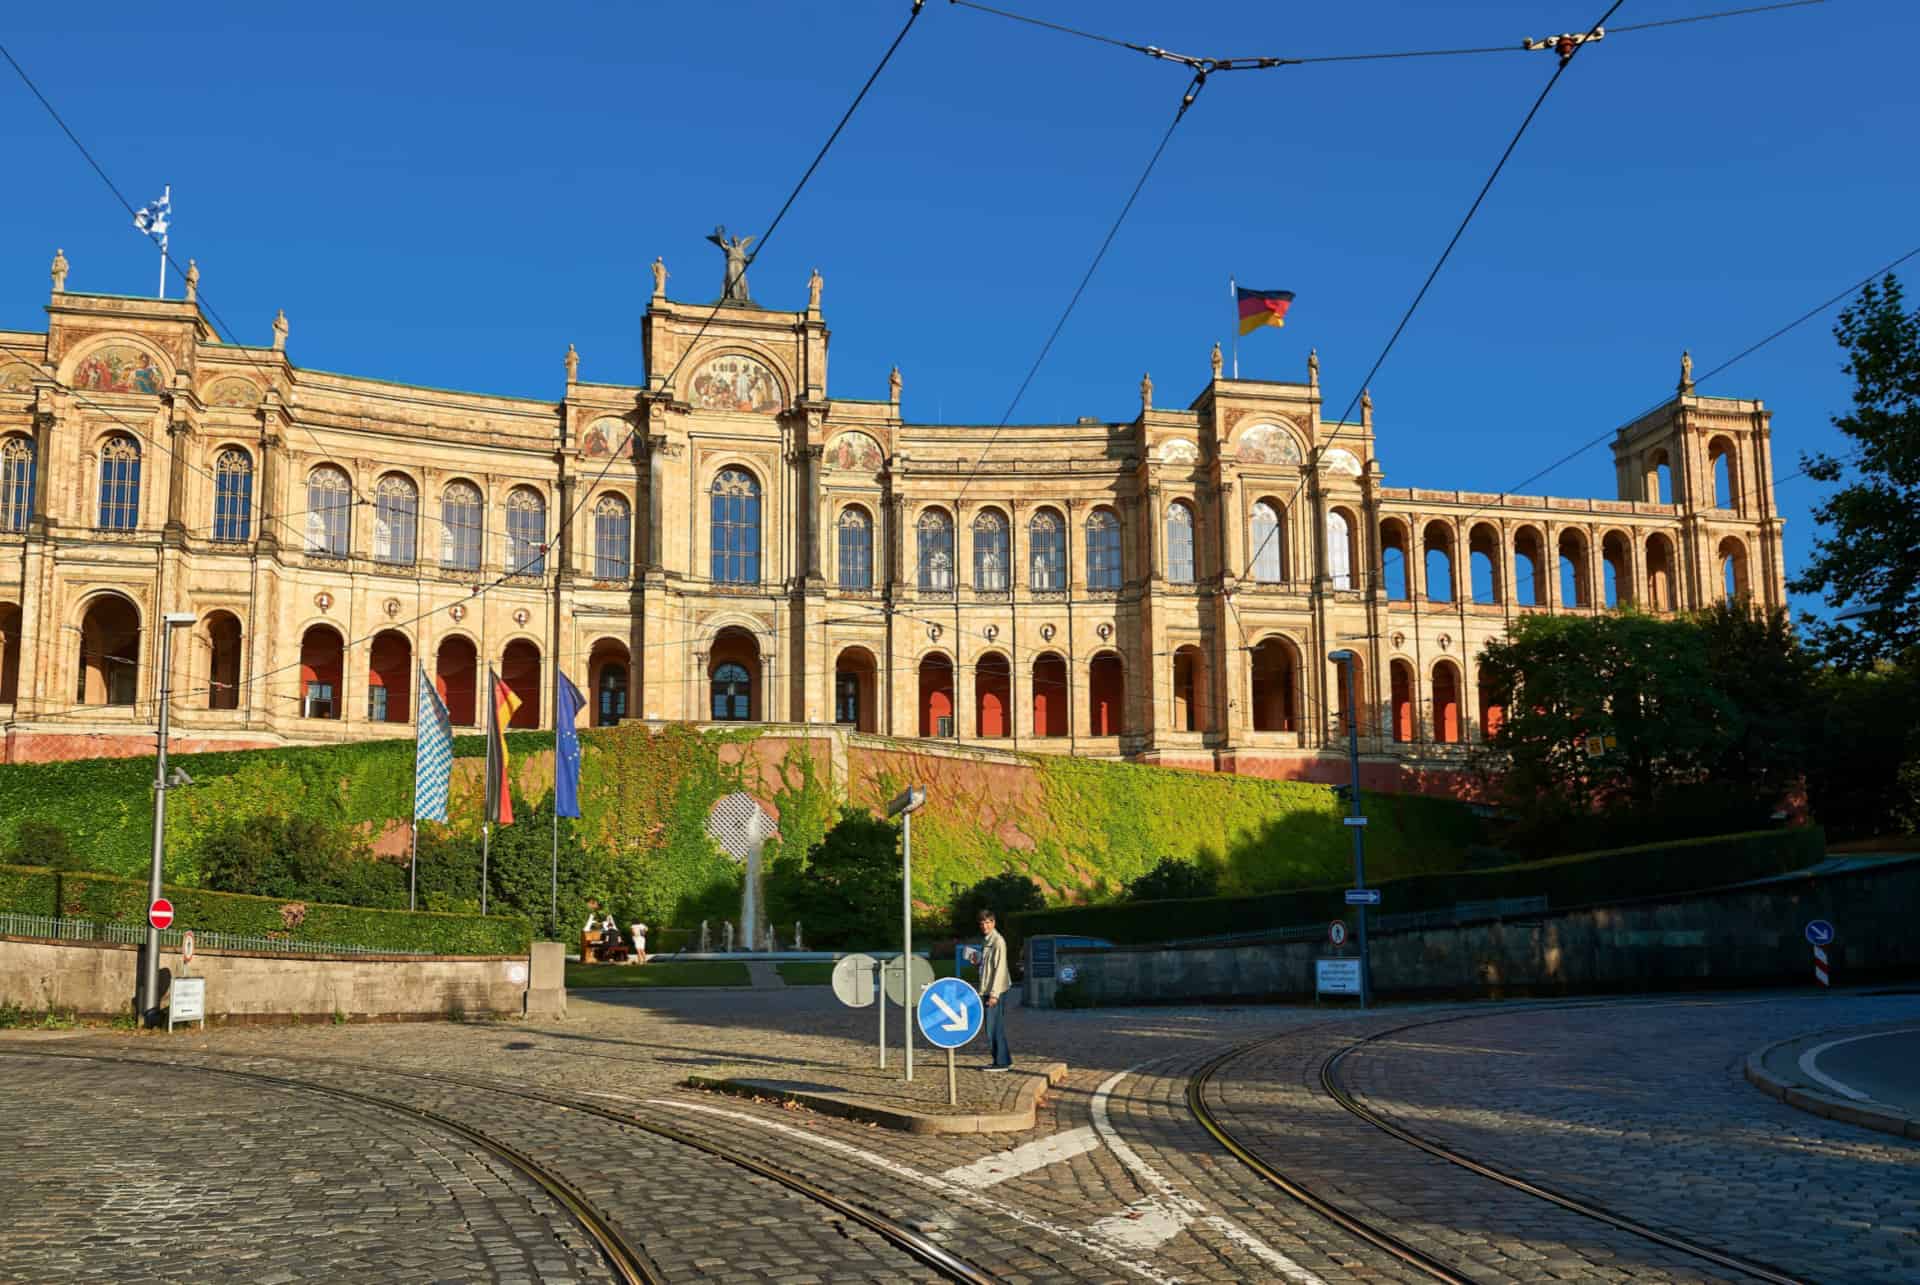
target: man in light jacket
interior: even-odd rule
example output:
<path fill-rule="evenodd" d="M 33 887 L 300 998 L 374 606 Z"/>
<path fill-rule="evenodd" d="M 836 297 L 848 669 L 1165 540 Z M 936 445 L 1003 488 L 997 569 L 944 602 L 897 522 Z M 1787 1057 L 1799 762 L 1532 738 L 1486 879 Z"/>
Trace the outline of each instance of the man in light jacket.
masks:
<path fill-rule="evenodd" d="M 988 1070 L 1001 1073 L 1011 1068 L 1011 1057 L 1005 1029 L 1005 997 L 1011 986 L 1006 942 L 997 930 L 995 913 L 990 909 L 983 909 L 977 918 L 984 938 L 980 961 L 980 991 L 985 1008 L 984 1025 L 992 1060 Z"/>

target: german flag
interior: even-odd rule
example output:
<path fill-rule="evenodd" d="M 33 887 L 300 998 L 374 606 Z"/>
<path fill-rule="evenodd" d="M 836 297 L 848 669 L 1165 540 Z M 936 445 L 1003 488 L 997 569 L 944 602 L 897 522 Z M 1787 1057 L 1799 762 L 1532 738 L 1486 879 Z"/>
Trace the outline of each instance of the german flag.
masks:
<path fill-rule="evenodd" d="M 491 824 L 511 825 L 514 821 L 510 787 L 508 750 L 504 738 L 505 730 L 522 702 L 489 666 L 488 674 L 491 699 L 488 709 L 486 776 L 486 818 Z"/>
<path fill-rule="evenodd" d="M 1239 334 L 1245 335 L 1260 327 L 1268 325 L 1284 327 L 1284 319 L 1295 296 L 1292 291 L 1259 291 L 1236 287 L 1236 298 L 1239 317 Z"/>

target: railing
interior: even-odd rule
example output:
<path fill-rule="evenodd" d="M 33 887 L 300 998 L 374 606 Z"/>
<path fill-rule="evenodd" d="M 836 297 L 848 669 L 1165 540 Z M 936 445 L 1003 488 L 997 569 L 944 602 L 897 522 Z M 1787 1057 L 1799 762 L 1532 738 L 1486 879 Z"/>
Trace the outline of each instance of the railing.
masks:
<path fill-rule="evenodd" d="M 97 923 L 86 920 L 0 912 L 0 935 L 67 941 L 92 941 L 136 945 L 145 943 L 147 929 L 143 924 Z M 334 943 L 207 931 L 195 931 L 196 948 L 237 951 L 332 955 L 406 955 L 429 956 L 440 952 Z M 173 928 L 160 931 L 161 949 L 179 951 L 183 929 Z"/>
<path fill-rule="evenodd" d="M 1475 920 L 1516 917 L 1548 912 L 1549 902 L 1545 896 L 1459 902 L 1451 908 L 1391 915 L 1376 914 L 1369 917 L 1369 926 L 1380 933 L 1453 926 Z M 1173 940 L 1157 944 L 1174 947 L 1261 944 L 1323 939 L 1327 932 L 1327 923 L 1320 922 L 1279 928 Z"/>

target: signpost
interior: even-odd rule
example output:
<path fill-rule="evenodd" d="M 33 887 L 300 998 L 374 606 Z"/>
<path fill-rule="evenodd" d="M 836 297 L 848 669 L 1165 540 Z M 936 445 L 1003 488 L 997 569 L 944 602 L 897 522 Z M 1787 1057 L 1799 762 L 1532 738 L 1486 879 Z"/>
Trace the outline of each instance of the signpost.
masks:
<path fill-rule="evenodd" d="M 1829 959 L 1825 947 L 1833 942 L 1836 935 L 1834 927 L 1830 921 L 1817 919 L 1808 922 L 1804 930 L 1804 935 L 1812 948 L 1814 960 L 1814 975 L 1817 984 L 1824 988 L 1830 987 Z"/>
<path fill-rule="evenodd" d="M 880 994 L 879 964 L 872 956 L 861 953 L 846 955 L 836 962 L 832 977 L 832 985 L 836 998 L 846 1006 L 859 1008 L 875 1003 Z M 883 1001 L 878 1004 L 879 1012 L 878 1045 L 881 1069 L 885 1069 L 885 1005 Z"/>
<path fill-rule="evenodd" d="M 1068 964 L 1060 967 L 1058 971 L 1058 979 L 1061 985 L 1072 985 L 1077 979 L 1077 966 Z"/>
<path fill-rule="evenodd" d="M 178 977 L 174 979 L 169 991 L 168 1014 L 168 1030 L 171 1031 L 176 1022 L 199 1021 L 205 1028 L 205 978 Z"/>
<path fill-rule="evenodd" d="M 977 991 L 969 984 L 957 978 L 946 978 L 932 983 L 922 993 L 915 1011 L 923 1035 L 933 1045 L 946 1050 L 949 1085 L 949 1105 L 957 1105 L 957 1089 L 954 1050 L 977 1036 L 984 1022 L 984 1006 Z"/>
<path fill-rule="evenodd" d="M 151 927 L 157 931 L 166 929 L 172 924 L 174 917 L 174 910 L 170 901 L 163 897 L 156 897 L 151 903 L 148 917 Z"/>
<path fill-rule="evenodd" d="M 935 979 L 931 963 L 923 957 L 912 955 L 910 964 L 904 969 L 897 958 L 886 962 L 883 973 L 886 996 L 890 1001 L 905 1008 L 912 1008 Z M 903 971 L 909 975 L 903 977 Z"/>
<path fill-rule="evenodd" d="M 924 787 L 910 786 L 889 803 L 888 817 L 898 816 L 902 819 L 903 887 L 903 935 L 902 958 L 912 958 L 912 879 L 911 856 L 911 814 L 925 804 L 927 797 Z M 913 1074 L 911 1023 L 905 1023 L 903 1028 L 904 1068 L 905 1080 L 912 1081 Z"/>
<path fill-rule="evenodd" d="M 1357 958 L 1322 958 L 1315 959 L 1316 973 L 1316 996 L 1323 994 L 1363 996 L 1362 985 L 1361 960 Z"/>
<path fill-rule="evenodd" d="M 1358 906 L 1378 905 L 1382 902 L 1380 889 L 1361 888 L 1345 890 L 1344 899 L 1346 904 Z"/>
<path fill-rule="evenodd" d="M 189 929 L 183 933 L 182 944 L 182 966 L 183 970 L 190 966 L 194 956 L 195 946 L 194 933 Z"/>
<path fill-rule="evenodd" d="M 1329 924 L 1328 935 L 1329 943 L 1336 948 L 1342 947 L 1345 943 L 1347 938 L 1347 929 L 1343 920 L 1334 920 Z"/>
<path fill-rule="evenodd" d="M 1353 836 L 1354 875 L 1355 887 L 1347 893 L 1347 904 L 1359 906 L 1356 920 L 1358 953 L 1357 970 L 1360 1005 L 1363 1010 L 1368 1006 L 1366 906 L 1379 903 L 1378 891 L 1365 888 L 1364 854 L 1365 818 L 1362 805 L 1358 732 L 1359 712 L 1356 690 L 1360 655 L 1351 649 L 1341 648 L 1328 652 L 1328 660 L 1344 670 L 1345 699 L 1342 705 L 1348 732 L 1350 772 L 1350 814 L 1343 822 Z M 1372 895 L 1356 901 L 1356 893 Z"/>

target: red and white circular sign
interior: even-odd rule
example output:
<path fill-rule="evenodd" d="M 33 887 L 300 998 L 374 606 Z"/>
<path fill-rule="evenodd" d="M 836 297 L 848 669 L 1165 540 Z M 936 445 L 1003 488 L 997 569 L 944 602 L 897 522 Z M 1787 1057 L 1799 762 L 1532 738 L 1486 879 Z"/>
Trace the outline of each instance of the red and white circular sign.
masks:
<path fill-rule="evenodd" d="M 191 963 L 195 952 L 195 943 L 193 931 L 189 930 L 182 933 L 182 958 L 183 966 Z"/>
<path fill-rule="evenodd" d="M 174 910 L 170 901 L 163 897 L 153 901 L 149 910 L 149 923 L 157 930 L 164 930 L 172 924 L 174 917 Z"/>
<path fill-rule="evenodd" d="M 1337 947 L 1343 945 L 1347 938 L 1347 928 L 1343 920 L 1335 920 L 1330 923 L 1328 931 L 1328 940 L 1332 945 Z"/>

